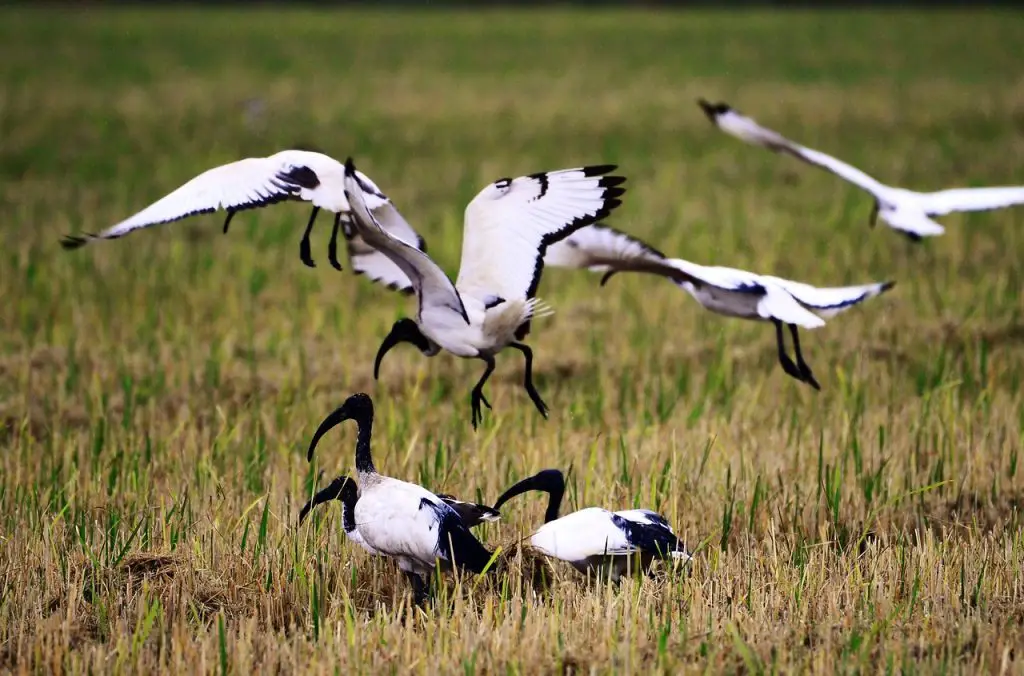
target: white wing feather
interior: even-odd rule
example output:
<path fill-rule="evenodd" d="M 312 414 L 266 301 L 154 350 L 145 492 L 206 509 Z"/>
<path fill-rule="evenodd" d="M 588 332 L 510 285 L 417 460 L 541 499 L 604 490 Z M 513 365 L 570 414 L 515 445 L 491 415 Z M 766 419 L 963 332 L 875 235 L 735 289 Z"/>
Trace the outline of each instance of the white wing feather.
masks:
<path fill-rule="evenodd" d="M 958 211 L 976 211 L 996 209 L 1020 204 L 1024 204 L 1024 186 L 1011 187 L 961 188 L 921 194 L 920 203 L 924 211 L 930 215 L 942 215 Z"/>
<path fill-rule="evenodd" d="M 459 294 L 449 278 L 423 251 L 388 232 L 369 209 L 364 198 L 365 191 L 349 159 L 344 180 L 344 192 L 350 203 L 352 217 L 356 232 L 365 243 L 377 250 L 392 262 L 410 282 L 418 297 L 421 313 L 428 308 L 441 308 L 454 311 L 466 319 L 466 312 Z M 384 212 L 393 216 L 398 210 Z"/>
<path fill-rule="evenodd" d="M 507 301 L 522 300 L 533 297 L 540 279 L 546 248 L 576 231 L 605 217 L 620 203 L 622 177 L 600 175 L 612 170 L 615 166 L 600 166 L 541 173 L 512 179 L 501 179 L 483 189 L 466 207 L 461 266 L 456 285 L 460 292 L 479 299 L 499 297 Z"/>
<path fill-rule="evenodd" d="M 548 247 L 544 260 L 544 266 L 586 269 L 596 272 L 607 272 L 638 261 L 662 262 L 665 258 L 663 254 L 644 242 L 616 229 L 600 224 L 595 224 L 580 229 L 558 242 Z"/>
<path fill-rule="evenodd" d="M 367 243 L 354 226 L 350 217 L 344 223 L 344 232 L 347 244 L 350 262 L 355 273 L 364 275 L 373 281 L 404 293 L 414 293 L 414 287 L 408 275 L 387 256 Z M 372 210 L 381 228 L 394 237 L 426 253 L 426 242 L 407 222 L 390 201 Z"/>
<path fill-rule="evenodd" d="M 799 303 L 821 317 L 828 319 L 870 298 L 880 295 L 894 286 L 895 282 L 888 282 L 854 286 L 838 287 L 815 287 L 807 284 L 770 276 L 762 276 L 763 279 L 772 281 L 792 295 Z"/>
<path fill-rule="evenodd" d="M 265 158 L 248 158 L 207 170 L 164 197 L 127 219 L 98 233 L 65 238 L 65 248 L 74 248 L 97 239 L 115 239 L 139 229 L 172 222 L 197 214 L 214 212 L 221 209 L 238 211 L 262 207 L 285 200 L 303 200 L 335 212 L 348 212 L 348 205 L 340 188 L 344 169 L 335 159 L 317 152 L 297 150 L 286 150 Z M 386 204 L 386 199 L 369 179 L 363 176 L 369 208 L 374 209 Z M 334 189 L 317 189 L 326 185 Z"/>

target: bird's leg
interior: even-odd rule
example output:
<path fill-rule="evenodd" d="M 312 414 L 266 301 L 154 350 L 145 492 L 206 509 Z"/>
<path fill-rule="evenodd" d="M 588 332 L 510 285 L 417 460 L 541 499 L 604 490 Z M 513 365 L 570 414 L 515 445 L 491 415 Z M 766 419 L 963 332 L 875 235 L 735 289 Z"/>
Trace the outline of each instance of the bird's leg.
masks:
<path fill-rule="evenodd" d="M 476 429 L 478 424 L 482 419 L 481 402 L 490 410 L 491 406 L 484 396 L 482 390 L 483 386 L 489 378 L 495 367 L 495 361 L 493 355 L 488 355 L 479 357 L 488 364 L 481 378 L 471 392 L 471 403 L 472 415 L 471 419 L 473 428 Z"/>
<path fill-rule="evenodd" d="M 427 587 L 422 578 L 417 573 L 410 571 L 405 571 L 405 574 L 409 581 L 412 589 L 414 603 L 418 606 L 423 606 L 429 598 Z"/>
<path fill-rule="evenodd" d="M 782 322 L 778 320 L 772 320 L 775 326 L 778 351 L 778 358 L 781 365 L 786 374 L 803 382 L 804 378 L 801 372 L 787 354 L 786 355 L 782 326 Z"/>
<path fill-rule="evenodd" d="M 314 206 L 309 220 L 300 243 L 300 257 L 303 263 L 309 267 L 316 267 L 311 256 L 310 235 L 319 211 L 319 207 Z"/>
<path fill-rule="evenodd" d="M 223 233 L 227 234 L 229 227 L 230 223 L 234 216 L 238 212 L 234 209 L 228 209 L 227 214 L 223 226 Z"/>
<path fill-rule="evenodd" d="M 873 205 L 871 213 L 869 217 L 869 227 L 875 227 L 880 208 L 880 202 L 875 198 Z"/>
<path fill-rule="evenodd" d="M 797 326 L 789 323 L 789 327 L 793 342 L 794 350 L 797 362 L 797 367 L 802 375 L 802 379 L 817 390 L 821 389 L 810 368 L 804 360 L 800 346 Z"/>
<path fill-rule="evenodd" d="M 541 398 L 533 383 L 532 367 L 533 363 L 533 354 L 530 347 L 522 343 L 514 342 L 509 345 L 522 352 L 525 359 L 525 367 L 524 386 L 534 404 L 543 417 L 547 418 L 548 408 Z"/>
<path fill-rule="evenodd" d="M 332 233 L 329 243 L 328 255 L 330 264 L 337 270 L 340 271 L 343 269 L 338 261 L 337 254 L 337 244 L 338 234 L 341 227 L 341 222 L 342 214 L 339 212 L 335 214 Z"/>

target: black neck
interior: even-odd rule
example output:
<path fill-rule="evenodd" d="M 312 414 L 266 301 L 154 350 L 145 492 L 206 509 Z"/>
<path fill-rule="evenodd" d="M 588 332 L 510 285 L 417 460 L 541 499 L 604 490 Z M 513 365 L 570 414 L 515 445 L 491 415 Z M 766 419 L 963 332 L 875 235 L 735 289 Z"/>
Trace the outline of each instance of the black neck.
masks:
<path fill-rule="evenodd" d="M 373 405 L 368 395 L 360 393 L 348 398 L 344 404 L 326 417 L 316 431 L 310 444 L 307 457 L 311 462 L 316 445 L 321 437 L 333 427 L 347 420 L 356 420 L 358 427 L 358 434 L 356 446 L 356 469 L 362 473 L 376 473 L 372 460 L 370 443 L 372 431 L 373 413 Z"/>
<path fill-rule="evenodd" d="M 358 426 L 355 461 L 357 471 L 363 473 L 376 473 L 371 454 L 371 442 L 373 419 L 373 412 L 370 411 L 356 418 Z"/>
<path fill-rule="evenodd" d="M 559 517 L 560 504 L 564 495 L 565 488 L 564 477 L 561 471 L 554 469 L 546 469 L 535 475 L 522 480 L 508 489 L 505 493 L 501 495 L 495 503 L 493 508 L 497 510 L 506 502 L 516 496 L 529 491 L 547 492 L 549 496 L 548 504 L 545 514 L 545 523 L 555 520 Z"/>
<path fill-rule="evenodd" d="M 352 533 L 356 527 L 354 512 L 356 497 L 354 494 L 350 498 L 346 495 L 342 501 L 343 523 L 343 527 L 346 533 Z"/>
<path fill-rule="evenodd" d="M 564 484 L 549 491 L 549 499 L 547 508 L 545 514 L 545 524 L 559 518 L 560 504 L 564 495 Z"/>

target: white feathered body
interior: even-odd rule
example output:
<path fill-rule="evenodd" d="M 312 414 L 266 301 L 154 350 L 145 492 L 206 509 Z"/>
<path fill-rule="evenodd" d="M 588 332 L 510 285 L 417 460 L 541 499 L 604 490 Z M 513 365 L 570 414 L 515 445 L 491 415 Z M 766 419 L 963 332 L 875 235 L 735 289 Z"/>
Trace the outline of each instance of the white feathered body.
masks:
<path fill-rule="evenodd" d="M 582 509 L 544 524 L 530 538 L 530 545 L 547 556 L 568 562 L 580 572 L 608 571 L 615 580 L 628 572 L 631 566 L 636 565 L 646 570 L 655 558 L 671 558 L 685 562 L 691 557 L 682 549 L 674 548 L 660 552 L 650 544 L 652 540 L 675 540 L 674 532 L 663 517 L 647 510 L 628 510 L 613 512 L 606 509 L 593 507 Z M 639 541 L 623 528 L 624 524 L 642 531 L 649 537 L 647 543 Z"/>
<path fill-rule="evenodd" d="M 436 495 L 418 485 L 392 478 L 379 475 L 368 474 L 360 476 L 360 495 L 354 510 L 356 527 L 366 546 L 379 553 L 395 558 L 402 570 L 425 575 L 434 569 L 438 555 L 438 518 L 433 510 L 423 508 L 423 499 L 435 504 L 444 504 Z"/>

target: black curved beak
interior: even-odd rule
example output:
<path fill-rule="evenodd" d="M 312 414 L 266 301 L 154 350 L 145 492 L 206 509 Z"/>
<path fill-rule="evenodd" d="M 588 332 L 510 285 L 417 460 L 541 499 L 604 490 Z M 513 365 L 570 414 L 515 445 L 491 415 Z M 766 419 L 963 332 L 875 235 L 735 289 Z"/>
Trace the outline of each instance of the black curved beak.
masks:
<path fill-rule="evenodd" d="M 397 345 L 406 340 L 393 329 L 383 341 L 380 346 L 375 358 L 374 367 L 374 379 L 379 380 L 379 369 L 383 358 L 387 352 Z"/>
<path fill-rule="evenodd" d="M 600 286 L 605 286 L 609 279 L 619 271 L 614 269 L 605 273 L 602 277 L 600 281 Z"/>
<path fill-rule="evenodd" d="M 327 416 L 321 423 L 315 432 L 307 451 L 307 461 L 311 462 L 316 447 L 320 439 L 329 431 L 334 427 L 352 418 L 352 416 L 349 411 L 348 401 Z"/>
<path fill-rule="evenodd" d="M 318 505 L 340 498 L 347 482 L 352 481 L 346 476 L 342 475 L 333 480 L 329 485 L 315 494 L 312 499 L 303 506 L 300 512 L 298 522 L 300 526 L 310 511 Z"/>

